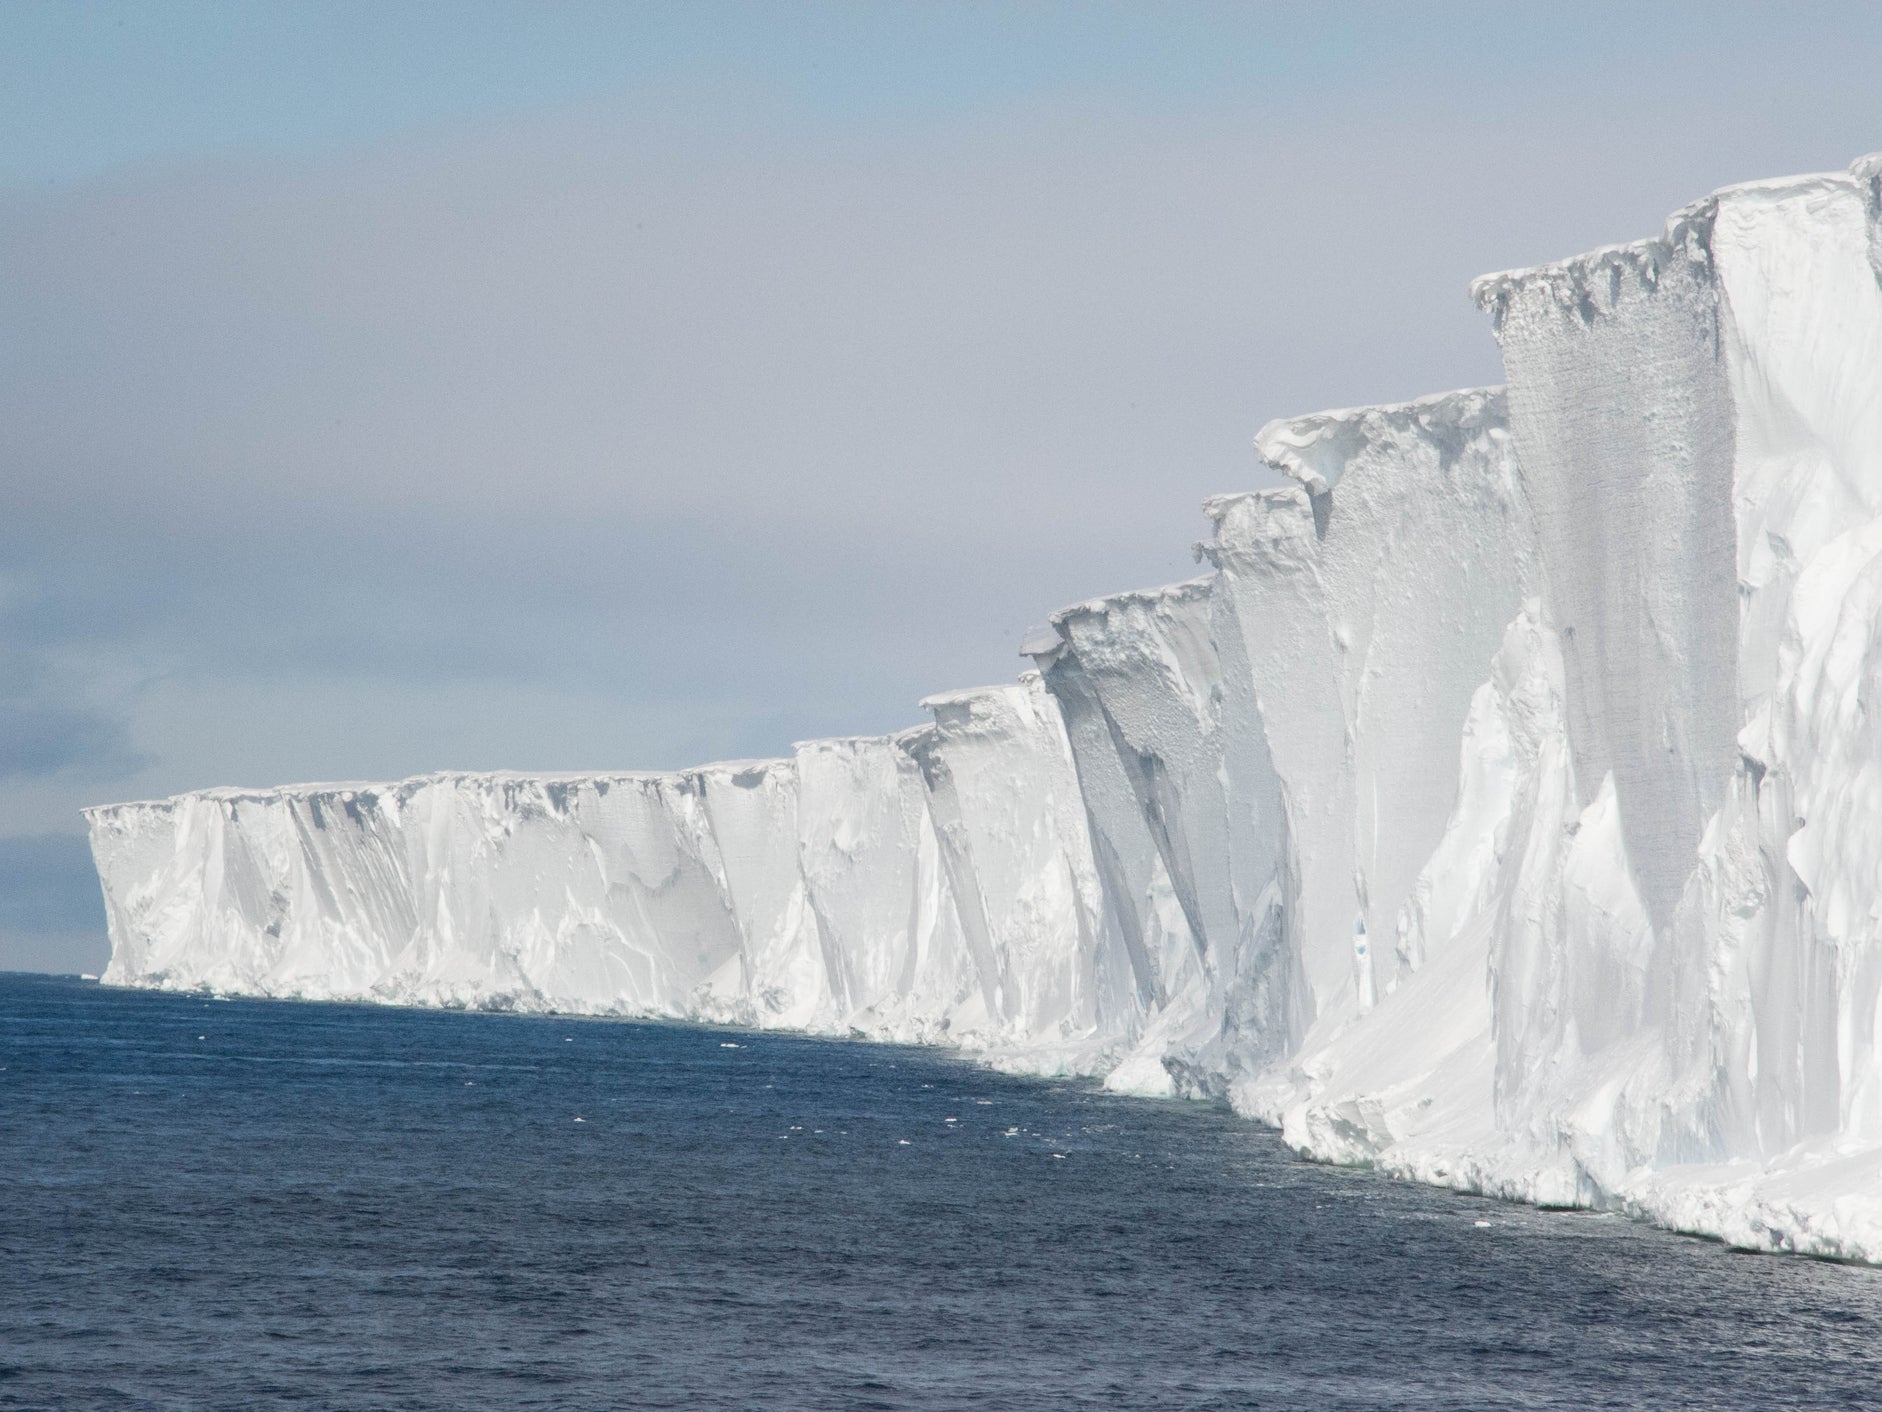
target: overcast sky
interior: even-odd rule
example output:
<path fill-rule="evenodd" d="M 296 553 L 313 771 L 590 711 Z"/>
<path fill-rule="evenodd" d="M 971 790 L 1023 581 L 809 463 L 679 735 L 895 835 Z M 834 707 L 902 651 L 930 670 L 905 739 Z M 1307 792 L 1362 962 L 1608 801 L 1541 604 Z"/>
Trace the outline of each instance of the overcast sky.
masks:
<path fill-rule="evenodd" d="M 1654 233 L 1669 210 L 1725 182 L 1841 166 L 1882 141 L 1882 11 L 1873 5 L 1517 5 L 167 4 L 0 7 L 0 860 L 0 968 L 100 969 L 107 950 L 78 807 L 219 784 L 397 777 L 442 768 L 649 769 L 786 751 L 795 739 L 905 727 L 929 691 L 1011 678 L 1024 629 L 1068 601 L 1190 575 L 1203 495 L 1264 484 L 1249 439 L 1267 418 L 1500 380 L 1494 340 L 1464 292 L 1471 275 Z"/>

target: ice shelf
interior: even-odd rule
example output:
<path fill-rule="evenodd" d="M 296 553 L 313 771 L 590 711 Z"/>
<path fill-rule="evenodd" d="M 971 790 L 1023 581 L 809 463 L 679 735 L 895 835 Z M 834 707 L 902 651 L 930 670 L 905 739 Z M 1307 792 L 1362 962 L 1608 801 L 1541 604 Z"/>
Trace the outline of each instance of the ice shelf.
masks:
<path fill-rule="evenodd" d="M 929 697 L 932 724 L 892 736 L 802 743 L 790 757 L 661 774 L 444 774 L 394 783 L 213 791 L 87 811 L 114 944 L 107 983 L 241 994 L 648 1016 L 944 1044 L 1013 1070 L 1093 1076 L 1131 1093 L 1224 1096 L 1308 1155 L 1518 1199 L 1611 1208 L 1747 1246 L 1882 1261 L 1882 700 L 1882 157 L 1837 173 L 1730 187 L 1675 214 L 1660 237 L 1476 282 L 1503 351 L 1508 386 L 1272 422 L 1255 449 L 1290 485 L 1211 499 L 1203 578 L 1065 608 L 1024 643 L 1037 668 L 1017 683 Z"/>

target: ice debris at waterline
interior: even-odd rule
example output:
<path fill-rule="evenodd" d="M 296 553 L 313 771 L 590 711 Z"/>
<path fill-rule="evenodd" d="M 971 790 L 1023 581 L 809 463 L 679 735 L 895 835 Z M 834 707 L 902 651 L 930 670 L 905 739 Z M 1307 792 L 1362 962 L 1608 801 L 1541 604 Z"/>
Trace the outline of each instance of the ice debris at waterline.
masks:
<path fill-rule="evenodd" d="M 109 983 L 239 993 L 678 1017 L 952 1044 L 1009 1068 L 1096 1075 L 1129 1092 L 1222 1093 L 1312 1156 L 1542 1203 L 1607 1205 L 1746 1245 L 1882 1260 L 1882 592 L 1882 157 L 1848 172 L 1731 187 L 1674 215 L 1662 237 L 1476 282 L 1503 349 L 1509 386 L 1272 423 L 1255 445 L 1291 486 L 1211 500 L 1202 578 L 1073 606 L 1025 644 L 1039 667 L 1016 684 L 931 697 L 932 724 L 891 737 L 804 743 L 791 758 L 656 775 L 444 775 L 386 784 L 215 791 L 89 811 L 114 944 Z"/>

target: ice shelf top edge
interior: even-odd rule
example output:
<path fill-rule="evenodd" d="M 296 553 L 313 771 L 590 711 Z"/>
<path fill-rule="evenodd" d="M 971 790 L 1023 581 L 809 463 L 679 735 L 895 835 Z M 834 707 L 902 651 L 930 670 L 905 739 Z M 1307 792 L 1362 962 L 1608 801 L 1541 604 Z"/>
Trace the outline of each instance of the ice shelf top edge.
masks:
<path fill-rule="evenodd" d="M 1127 590 L 1084 600 L 1055 611 L 1048 618 L 1063 638 L 1068 623 L 1081 619 L 1105 616 L 1121 608 L 1154 606 L 1160 603 L 1186 600 L 1207 595 L 1211 590 L 1213 575 L 1204 575 L 1154 587 Z"/>
<path fill-rule="evenodd" d="M 1303 484 L 1315 495 L 1327 492 L 1338 475 L 1329 476 L 1325 461 L 1345 462 L 1362 453 L 1368 445 L 1404 432 L 1433 440 L 1447 441 L 1506 426 L 1506 389 L 1498 385 L 1441 392 L 1402 402 L 1335 409 L 1271 420 L 1256 433 L 1253 447 L 1268 467 Z"/>
<path fill-rule="evenodd" d="M 85 807 L 81 812 L 87 819 L 105 818 L 123 812 L 170 808 L 189 801 L 213 801 L 223 803 L 267 803 L 285 800 L 336 799 L 346 803 L 364 796 L 368 799 L 435 786 L 474 784 L 487 786 L 508 784 L 574 787 L 588 784 L 627 785 L 675 781 L 715 774 L 732 775 L 758 773 L 793 763 L 787 758 L 723 761 L 672 771 L 579 771 L 451 770 L 430 772 L 389 781 L 350 781 L 304 782 L 262 787 L 222 786 L 191 790 L 159 798 L 108 803 Z"/>
<path fill-rule="evenodd" d="M 1748 199 L 1779 199 L 1811 190 L 1866 184 L 1873 188 L 1882 177 L 1882 152 L 1856 158 L 1847 170 L 1756 180 L 1724 186 L 1672 213 L 1659 236 L 1603 246 L 1559 260 L 1484 274 L 1470 283 L 1471 298 L 1500 326 L 1511 298 L 1521 290 L 1540 287 L 1564 302 L 1578 302 L 1590 289 L 1620 273 L 1634 273 L 1652 280 L 1664 265 L 1683 254 L 1704 261 L 1709 247 L 1712 225 L 1721 202 Z"/>
<path fill-rule="evenodd" d="M 771 772 L 792 769 L 801 754 L 844 752 L 901 746 L 934 730 L 933 724 L 918 724 L 899 731 L 876 735 L 841 736 L 794 742 L 791 756 L 723 760 L 671 770 L 570 770 L 566 771 L 456 770 L 433 771 L 394 780 L 297 782 L 273 786 L 215 786 L 155 798 L 112 802 L 84 807 L 80 812 L 89 821 L 130 813 L 171 809 L 193 800 L 228 804 L 260 804 L 294 800 L 370 801 L 389 795 L 408 795 L 427 787 L 512 785 L 556 787 L 604 786 L 679 786 L 709 779 L 753 782 Z M 1003 685 L 964 689 L 922 698 L 923 710 L 986 697 L 1014 688 Z M 1036 671 L 1021 672 L 1016 686 L 1023 688 Z"/>
<path fill-rule="evenodd" d="M 922 709 L 935 712 L 961 706 L 972 706 L 976 704 L 1006 699 L 1013 691 L 1027 689 L 1039 676 L 1037 669 L 1020 672 L 1016 682 L 948 690 L 923 697 L 918 704 Z"/>

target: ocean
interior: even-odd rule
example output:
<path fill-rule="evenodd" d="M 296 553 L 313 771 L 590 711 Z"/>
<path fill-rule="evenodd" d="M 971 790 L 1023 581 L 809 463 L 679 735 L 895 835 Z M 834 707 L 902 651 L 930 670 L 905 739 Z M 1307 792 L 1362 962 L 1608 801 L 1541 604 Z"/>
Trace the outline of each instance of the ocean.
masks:
<path fill-rule="evenodd" d="M 0 975 L 0 1407 L 13 1408 L 1748 1408 L 1875 1405 L 1882 1394 L 1882 1271 L 1739 1252 L 1601 1215 L 1539 1211 L 1299 1162 L 1274 1136 L 1215 1105 L 1112 1097 L 1085 1083 L 1005 1077 L 936 1051 L 655 1024 L 237 1000 L 116 990 L 63 977 Z"/>

